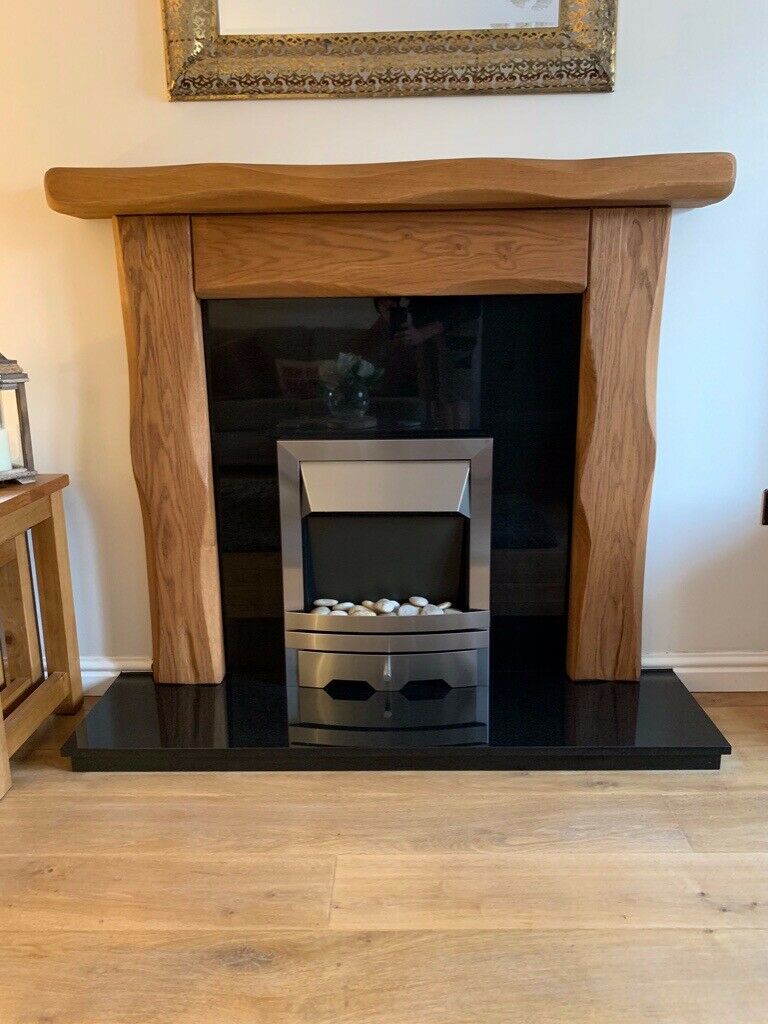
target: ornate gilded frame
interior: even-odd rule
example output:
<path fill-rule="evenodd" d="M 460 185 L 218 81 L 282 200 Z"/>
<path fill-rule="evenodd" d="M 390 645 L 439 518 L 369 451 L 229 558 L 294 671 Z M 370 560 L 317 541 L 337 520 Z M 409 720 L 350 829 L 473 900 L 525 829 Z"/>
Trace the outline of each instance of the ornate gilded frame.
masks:
<path fill-rule="evenodd" d="M 323 35 L 223 35 L 219 33 L 218 0 L 162 0 L 169 98 L 173 100 L 284 98 L 385 97 L 479 93 L 609 92 L 613 89 L 614 79 L 617 0 L 561 0 L 560 27 L 549 29 L 358 33 Z"/>

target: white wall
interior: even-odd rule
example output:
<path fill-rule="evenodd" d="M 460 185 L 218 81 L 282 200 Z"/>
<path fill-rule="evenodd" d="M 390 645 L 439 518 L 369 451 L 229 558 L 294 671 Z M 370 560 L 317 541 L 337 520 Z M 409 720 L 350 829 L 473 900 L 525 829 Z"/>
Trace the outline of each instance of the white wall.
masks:
<path fill-rule="evenodd" d="M 31 410 L 39 467 L 69 471 L 73 482 L 67 498 L 82 655 L 147 658 L 150 649 L 143 547 L 127 443 L 127 378 L 110 224 L 69 219 L 47 210 L 42 193 L 43 172 L 51 165 L 134 165 L 217 160 L 299 163 L 348 162 L 460 156 L 578 157 L 712 149 L 732 150 L 740 161 L 735 197 L 717 207 L 675 215 L 660 362 L 658 415 L 659 461 L 650 528 L 644 646 L 647 654 L 768 650 L 768 530 L 759 528 L 759 494 L 768 481 L 768 289 L 766 283 L 768 112 L 768 7 L 763 0 L 736 0 L 726 5 L 684 0 L 621 0 L 617 90 L 613 95 L 169 104 L 164 97 L 163 54 L 158 0 L 116 3 L 99 0 L 26 0 L 13 6 L 13 45 L 5 46 L 1 129 L 6 153 L 0 168 L 0 350 L 18 358 L 31 374 Z"/>

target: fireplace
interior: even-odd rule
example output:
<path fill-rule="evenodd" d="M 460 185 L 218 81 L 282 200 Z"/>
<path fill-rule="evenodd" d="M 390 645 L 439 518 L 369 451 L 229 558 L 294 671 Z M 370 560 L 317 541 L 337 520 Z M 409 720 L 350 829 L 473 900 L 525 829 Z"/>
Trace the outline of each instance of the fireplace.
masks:
<path fill-rule="evenodd" d="M 153 680 L 122 678 L 86 721 L 68 749 L 78 767 L 495 767 L 715 767 L 728 745 L 672 674 L 641 674 L 640 649 L 645 538 L 655 453 L 654 412 L 655 371 L 671 207 L 717 203 L 733 188 L 736 167 L 728 154 L 683 154 L 588 161 L 459 160 L 338 168 L 201 167 L 50 171 L 45 182 L 51 206 L 70 215 L 114 217 L 131 381 L 131 449 L 145 526 L 153 642 Z M 370 367 L 371 387 L 345 408 L 322 389 L 324 363 L 348 364 L 351 357 Z M 163 736 L 188 736 L 194 759 L 166 746 Z M 223 696 L 206 698 L 202 688 L 224 681 Z M 420 596 L 431 603 L 430 614 L 411 612 Z M 220 726 L 206 732 L 208 701 Z M 193 699 L 173 695 L 193 684 L 201 688 Z"/>

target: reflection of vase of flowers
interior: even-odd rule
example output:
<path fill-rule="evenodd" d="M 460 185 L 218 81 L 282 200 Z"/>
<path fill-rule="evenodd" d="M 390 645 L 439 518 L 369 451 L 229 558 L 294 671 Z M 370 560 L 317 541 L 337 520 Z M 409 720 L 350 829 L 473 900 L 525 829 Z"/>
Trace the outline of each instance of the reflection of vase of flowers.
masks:
<path fill-rule="evenodd" d="M 370 402 L 370 390 L 382 377 L 383 371 L 367 361 L 351 353 L 340 353 L 336 360 L 321 363 L 319 373 L 321 385 L 328 412 L 336 419 L 352 423 L 361 421 L 365 418 Z"/>
<path fill-rule="evenodd" d="M 364 417 L 370 404 L 370 395 L 367 389 L 360 386 L 354 387 L 346 385 L 326 390 L 325 398 L 328 410 L 335 418 L 352 420 Z"/>

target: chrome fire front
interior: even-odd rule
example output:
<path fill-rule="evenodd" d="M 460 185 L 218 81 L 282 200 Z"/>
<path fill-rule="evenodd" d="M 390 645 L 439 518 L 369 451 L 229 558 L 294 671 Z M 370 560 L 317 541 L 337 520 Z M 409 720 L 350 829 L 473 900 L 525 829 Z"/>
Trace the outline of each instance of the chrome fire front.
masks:
<path fill-rule="evenodd" d="M 485 686 L 487 679 L 489 627 L 492 440 L 485 438 L 393 440 L 320 440 L 278 441 L 278 453 L 287 685 L 320 689 L 332 681 L 367 681 L 375 690 L 397 691 L 417 680 L 443 680 L 449 688 Z M 354 617 L 321 615 L 308 611 L 306 571 L 309 564 L 305 520 L 312 515 L 364 515 L 370 513 L 397 515 L 448 514 L 465 518 L 464 610 L 433 616 Z M 360 564 L 360 574 L 365 577 L 366 565 Z"/>

